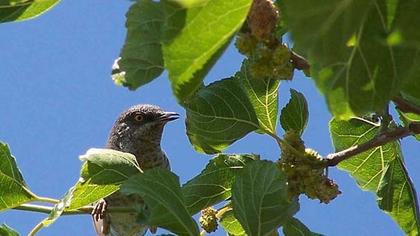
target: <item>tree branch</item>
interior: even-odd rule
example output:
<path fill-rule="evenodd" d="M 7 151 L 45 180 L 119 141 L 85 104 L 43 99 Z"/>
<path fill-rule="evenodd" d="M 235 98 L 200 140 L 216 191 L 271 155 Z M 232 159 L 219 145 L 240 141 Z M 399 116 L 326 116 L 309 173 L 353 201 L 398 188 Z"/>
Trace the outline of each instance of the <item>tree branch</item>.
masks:
<path fill-rule="evenodd" d="M 306 59 L 303 57 L 292 51 L 291 52 L 291 61 L 294 67 L 295 68 L 299 70 L 307 70 L 311 67 L 310 66 Z"/>
<path fill-rule="evenodd" d="M 414 134 L 420 133 L 420 122 L 413 122 L 408 125 L 409 126 L 397 128 L 380 134 L 374 138 L 362 144 L 353 146 L 349 148 L 336 153 L 329 154 L 326 158 L 326 166 L 335 166 L 341 162 L 363 152 L 376 147 L 381 146 L 385 144 L 405 137 Z"/>
<path fill-rule="evenodd" d="M 19 210 L 37 212 L 41 213 L 50 214 L 54 208 L 55 207 L 32 204 L 23 204 L 12 209 L 17 210 Z M 61 214 L 64 215 L 74 215 L 87 214 L 91 214 L 92 210 L 93 210 L 93 206 L 85 206 L 87 207 L 82 207 L 78 209 L 72 210 L 66 210 Z M 107 212 L 120 212 L 118 213 L 125 212 L 136 212 L 135 208 L 129 207 L 109 207 L 108 209 L 107 207 Z"/>
<path fill-rule="evenodd" d="M 420 107 L 410 102 L 399 96 L 392 98 L 392 101 L 396 104 L 397 108 L 403 112 L 407 112 L 419 114 L 420 116 Z"/>

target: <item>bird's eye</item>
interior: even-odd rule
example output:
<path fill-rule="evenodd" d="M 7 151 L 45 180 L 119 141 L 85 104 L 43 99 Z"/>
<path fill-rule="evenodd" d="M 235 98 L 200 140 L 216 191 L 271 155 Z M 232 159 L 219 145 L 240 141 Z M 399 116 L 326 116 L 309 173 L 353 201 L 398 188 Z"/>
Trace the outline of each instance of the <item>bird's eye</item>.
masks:
<path fill-rule="evenodd" d="M 143 121 L 144 117 L 142 115 L 138 114 L 137 113 L 134 117 L 134 120 L 138 122 L 139 122 Z"/>

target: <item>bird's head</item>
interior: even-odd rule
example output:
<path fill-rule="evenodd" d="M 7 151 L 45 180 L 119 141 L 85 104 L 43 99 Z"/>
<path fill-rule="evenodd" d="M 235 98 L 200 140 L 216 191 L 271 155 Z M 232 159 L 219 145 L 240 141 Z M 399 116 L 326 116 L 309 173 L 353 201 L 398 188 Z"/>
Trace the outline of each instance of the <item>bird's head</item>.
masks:
<path fill-rule="evenodd" d="M 112 148 L 124 151 L 130 151 L 132 145 L 138 146 L 151 145 L 160 145 L 160 141 L 164 126 L 167 122 L 175 120 L 179 118 L 178 114 L 174 112 L 165 112 L 158 106 L 147 104 L 141 104 L 132 107 L 125 111 L 119 116 L 112 129 L 109 139 L 108 145 Z"/>

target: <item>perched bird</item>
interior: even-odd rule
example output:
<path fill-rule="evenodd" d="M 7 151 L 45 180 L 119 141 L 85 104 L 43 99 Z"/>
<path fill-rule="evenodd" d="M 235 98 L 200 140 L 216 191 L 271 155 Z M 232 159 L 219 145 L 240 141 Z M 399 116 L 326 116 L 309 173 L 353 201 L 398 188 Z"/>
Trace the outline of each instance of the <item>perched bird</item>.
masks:
<path fill-rule="evenodd" d="M 137 161 L 141 169 L 145 170 L 150 168 L 159 167 L 170 169 L 170 165 L 167 157 L 160 146 L 163 129 L 166 123 L 179 118 L 179 114 L 172 112 L 165 112 L 158 106 L 146 104 L 141 104 L 132 107 L 121 114 L 116 121 L 111 131 L 107 144 L 107 148 L 130 153 L 136 156 Z M 92 215 L 96 231 L 99 236 L 139 236 L 144 235 L 149 228 L 149 226 L 139 223 L 137 213 L 107 213 L 105 208 L 114 206 L 127 207 L 131 206 L 135 207 L 144 205 L 142 199 L 135 195 L 126 196 L 117 192 L 96 203 Z M 151 232 L 157 229 L 151 228 Z"/>

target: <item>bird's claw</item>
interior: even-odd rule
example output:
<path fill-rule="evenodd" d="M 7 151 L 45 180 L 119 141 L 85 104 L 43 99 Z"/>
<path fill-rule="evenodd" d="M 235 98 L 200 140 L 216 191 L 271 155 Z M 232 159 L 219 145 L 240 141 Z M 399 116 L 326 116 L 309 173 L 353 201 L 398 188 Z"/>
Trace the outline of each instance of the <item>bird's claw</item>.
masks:
<path fill-rule="evenodd" d="M 104 199 L 100 199 L 95 205 L 91 213 L 92 216 L 95 221 L 99 221 L 99 219 L 104 219 L 105 217 L 105 213 L 107 208 L 107 204 L 105 200 Z"/>

